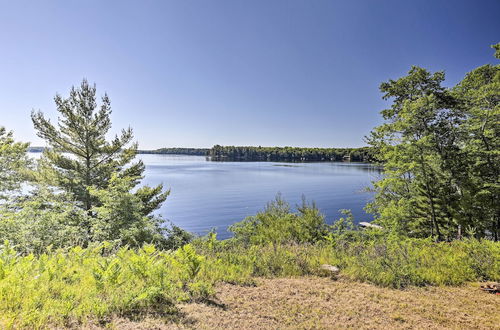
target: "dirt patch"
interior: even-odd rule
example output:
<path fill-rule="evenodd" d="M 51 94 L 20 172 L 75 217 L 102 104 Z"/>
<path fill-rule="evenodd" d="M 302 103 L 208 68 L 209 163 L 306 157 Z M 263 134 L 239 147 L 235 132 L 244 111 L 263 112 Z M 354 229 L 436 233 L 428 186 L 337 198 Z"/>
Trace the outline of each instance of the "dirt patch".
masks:
<path fill-rule="evenodd" d="M 115 319 L 110 327 L 120 329 L 184 329 L 188 328 L 205 329 L 309 329 L 356 328 L 360 329 L 377 328 L 412 328 L 445 328 L 500 329 L 500 297 L 482 292 L 478 289 L 479 284 L 456 288 L 445 287 L 415 288 L 404 290 L 395 290 L 364 284 L 313 277 L 286 279 L 259 279 L 257 287 L 244 287 L 226 284 L 217 287 L 217 300 L 210 303 L 192 303 L 179 306 L 181 318 L 179 323 L 166 322 L 158 319 L 147 319 L 137 322 L 121 319 Z"/>

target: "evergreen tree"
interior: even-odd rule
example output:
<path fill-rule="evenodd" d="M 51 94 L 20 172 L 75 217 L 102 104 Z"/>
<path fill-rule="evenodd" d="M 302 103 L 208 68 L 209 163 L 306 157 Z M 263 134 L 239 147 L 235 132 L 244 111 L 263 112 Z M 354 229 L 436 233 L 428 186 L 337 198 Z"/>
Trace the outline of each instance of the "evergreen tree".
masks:
<path fill-rule="evenodd" d="M 492 48 L 496 49 L 495 50 L 495 57 L 498 59 L 500 59 L 500 43 L 496 43 L 498 44 L 492 45 Z"/>
<path fill-rule="evenodd" d="M 110 189 L 113 177 L 127 181 L 127 191 L 121 191 L 123 196 L 133 195 L 136 210 L 128 210 L 135 214 L 139 212 L 142 220 L 146 217 L 153 222 L 152 212 L 158 208 L 168 195 L 170 191 L 163 191 L 162 185 L 153 188 L 146 186 L 139 188 L 132 194 L 132 189 L 138 185 L 143 177 L 145 167 L 142 161 L 133 162 L 137 152 L 137 143 L 132 143 L 133 136 L 131 128 L 122 130 L 120 135 L 108 141 L 106 135 L 111 127 L 111 106 L 109 98 L 106 94 L 102 97 L 100 107 L 96 103 L 96 87 L 83 80 L 79 88 L 72 87 L 68 99 L 56 94 L 55 101 L 57 109 L 60 114 L 57 125 L 52 124 L 50 120 L 45 118 L 42 112 L 32 112 L 32 120 L 38 136 L 44 139 L 48 146 L 44 151 L 39 163 L 38 170 L 34 173 L 35 181 L 57 187 L 70 194 L 80 208 L 86 211 L 91 218 L 98 219 L 104 219 L 114 228 L 112 222 L 121 222 L 118 218 L 103 217 L 101 213 L 107 213 L 103 208 L 107 202 L 98 191 L 105 191 Z M 88 223 L 83 224 L 91 233 L 92 220 Z M 124 225 L 131 226 L 136 224 L 124 223 Z M 112 236 L 119 233 L 115 232 Z"/>
<path fill-rule="evenodd" d="M 4 127 L 0 126 L 0 200 L 9 197 L 8 195 L 12 193 L 19 188 L 22 181 L 22 173 L 29 162 L 26 153 L 28 147 L 28 143 L 15 142 L 12 132 L 7 131 Z"/>
<path fill-rule="evenodd" d="M 386 123 L 376 128 L 369 139 L 371 144 L 379 150 L 379 156 L 385 164 L 386 177 L 374 186 L 379 190 L 376 201 L 382 208 L 390 205 L 394 208 L 394 204 L 389 201 L 403 199 L 407 202 L 398 201 L 408 213 L 404 215 L 407 227 L 400 230 L 435 235 L 439 239 L 443 238 L 442 218 L 438 209 L 438 205 L 447 205 L 440 199 L 439 186 L 443 183 L 438 182 L 440 167 L 441 151 L 436 147 L 440 144 L 439 133 L 440 121 L 444 120 L 444 115 L 448 110 L 452 102 L 445 88 L 441 86 L 444 76 L 442 72 L 432 74 L 425 69 L 413 67 L 405 77 L 382 84 L 380 89 L 384 93 L 384 99 L 394 98 L 391 108 L 381 111 Z M 416 208 L 425 210 L 425 212 L 417 212 Z"/>

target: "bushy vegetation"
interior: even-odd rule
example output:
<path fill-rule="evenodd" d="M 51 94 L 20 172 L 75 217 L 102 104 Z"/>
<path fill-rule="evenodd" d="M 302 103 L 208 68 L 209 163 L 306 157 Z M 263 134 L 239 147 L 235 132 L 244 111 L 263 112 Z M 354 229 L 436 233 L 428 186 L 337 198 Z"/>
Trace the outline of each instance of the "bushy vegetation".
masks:
<path fill-rule="evenodd" d="M 13 133 L 6 130 L 4 127 L 0 126 L 0 201 L 19 189 L 21 185 L 23 177 L 22 175 L 22 171 L 29 163 L 26 153 L 28 147 L 27 143 L 16 142 L 13 137 Z"/>
<path fill-rule="evenodd" d="M 339 266 L 342 275 L 353 280 L 369 282 L 379 285 L 400 288 L 412 285 L 459 285 L 469 281 L 500 280 L 500 243 L 485 239 L 479 240 L 474 238 L 445 242 L 435 242 L 431 238 L 423 239 L 397 235 L 388 231 L 373 229 L 360 230 L 353 222 L 350 214 L 336 222 L 333 226 L 328 226 L 314 207 L 302 206 L 297 213 L 291 212 L 287 203 L 278 198 L 255 217 L 250 217 L 232 227 L 235 232 L 235 238 L 218 242 L 213 233 L 206 237 L 193 242 L 199 252 L 210 258 L 220 260 L 220 265 L 236 265 L 240 274 L 245 275 L 241 282 L 245 282 L 248 276 L 262 276 L 271 277 L 280 276 L 325 275 L 320 265 L 327 264 Z M 293 223 L 298 220 L 305 223 L 302 227 L 310 229 L 297 232 Z"/>
<path fill-rule="evenodd" d="M 449 243 L 443 242 L 435 242 L 430 239 L 421 239 L 402 237 L 388 237 L 368 238 L 362 236 L 350 242 L 341 240 L 333 241 L 333 252 L 332 263 L 339 266 L 344 276 L 355 280 L 369 282 L 379 285 L 400 288 L 408 286 L 441 285 L 458 285 L 472 281 L 495 281 L 500 280 L 500 243 L 487 240 L 478 240 L 473 238 Z"/>
<path fill-rule="evenodd" d="M 7 240 L 16 245 L 20 253 L 38 253 L 50 246 L 57 248 L 76 246 L 86 246 L 93 243 L 107 241 L 124 246 L 140 247 L 147 242 L 162 248 L 174 248 L 189 241 L 189 235 L 180 231 L 178 227 L 171 227 L 160 217 L 154 213 L 166 199 L 170 191 L 163 189 L 162 185 L 152 187 L 140 185 L 145 168 L 143 161 L 134 161 L 137 151 L 137 143 L 132 143 L 133 135 L 130 127 L 108 141 L 107 136 L 111 127 L 111 104 L 108 96 L 104 94 L 98 106 L 95 87 L 84 80 L 79 87 L 73 87 L 67 99 L 57 94 L 54 99 L 59 115 L 56 126 L 41 111 L 32 113 L 32 120 L 37 134 L 46 141 L 47 145 L 38 161 L 30 161 L 26 155 L 28 144 L 13 141 L 13 134 L 0 127 L 0 239 Z M 169 238 L 174 231 L 176 237 Z"/>
<path fill-rule="evenodd" d="M 50 251 L 36 255 L 32 254 L 21 256 L 7 243 L 0 248 L 0 324 L 1 328 L 20 327 L 37 328 L 48 325 L 55 326 L 65 326 L 73 324 L 104 321 L 114 315 L 122 315 L 155 313 L 160 314 L 175 314 L 175 303 L 195 299 L 206 299 L 213 294 L 210 271 L 204 257 L 195 253 L 192 245 L 186 245 L 176 251 L 157 251 L 153 245 L 146 245 L 138 251 L 124 247 L 115 250 L 111 244 L 104 243 L 88 248 L 75 247 L 70 249 Z"/>
<path fill-rule="evenodd" d="M 106 322 L 113 316 L 136 317 L 154 314 L 161 317 L 173 319 L 177 317 L 175 304 L 186 301 L 210 299 L 214 293 L 214 285 L 220 281 L 240 285 L 256 285 L 256 277 L 290 277 L 307 275 L 332 276 L 320 266 L 327 264 L 339 267 L 342 278 L 396 288 L 430 285 L 459 285 L 471 281 L 500 280 L 500 243 L 489 240 L 472 238 L 448 242 L 436 242 L 431 239 L 411 238 L 376 229 L 359 230 L 349 214 L 332 226 L 326 224 L 323 217 L 314 206 L 301 205 L 295 213 L 279 196 L 261 212 L 234 225 L 235 236 L 227 240 L 217 240 L 215 232 L 195 239 L 177 250 L 158 250 L 151 244 L 138 249 L 120 246 L 121 242 L 94 244 L 86 248 L 76 247 L 62 249 L 44 248 L 32 253 L 20 253 L 6 241 L 0 250 L 0 325 L 7 327 L 37 327 Z M 177 233 L 183 239 L 182 231 Z"/>
<path fill-rule="evenodd" d="M 276 245 L 283 243 L 309 243 L 317 241 L 328 232 L 324 217 L 319 211 L 314 204 L 310 207 L 304 199 L 302 206 L 298 208 L 298 213 L 291 212 L 290 205 L 278 194 L 275 200 L 269 203 L 264 211 L 258 213 L 257 215 L 248 217 L 242 221 L 233 225 L 228 229 L 234 233 L 234 240 L 245 245 L 268 243 Z"/>
<path fill-rule="evenodd" d="M 500 281 L 500 243 L 485 240 L 469 239 L 447 243 L 436 243 L 431 240 L 400 237 L 392 238 L 382 237 L 370 240 L 363 236 L 351 241 L 334 240 L 330 242 L 318 242 L 314 244 L 282 244 L 278 245 L 266 244 L 247 247 L 223 241 L 216 242 L 211 249 L 200 247 L 200 253 L 219 260 L 219 266 L 227 265 L 232 267 L 232 275 L 219 278 L 232 283 L 249 284 L 252 277 L 281 277 L 311 275 L 324 276 L 330 275 L 320 267 L 324 264 L 334 265 L 340 268 L 342 278 L 371 283 L 386 287 L 403 288 L 408 286 L 443 285 L 459 285 L 473 281 Z"/>
<path fill-rule="evenodd" d="M 373 130 L 368 142 L 376 149 L 375 155 L 384 165 L 384 178 L 374 184 L 376 197 L 369 208 L 380 224 L 401 234 L 416 237 L 434 236 L 436 240 L 452 240 L 463 236 L 488 237 L 500 241 L 500 65 L 487 64 L 479 67 L 468 73 L 462 81 L 452 88 L 447 88 L 442 85 L 445 78 L 444 72 L 432 73 L 420 67 L 412 67 L 407 76 L 381 84 L 380 89 L 384 94 L 383 98 L 392 101 L 391 106 L 381 112 L 384 123 Z"/>

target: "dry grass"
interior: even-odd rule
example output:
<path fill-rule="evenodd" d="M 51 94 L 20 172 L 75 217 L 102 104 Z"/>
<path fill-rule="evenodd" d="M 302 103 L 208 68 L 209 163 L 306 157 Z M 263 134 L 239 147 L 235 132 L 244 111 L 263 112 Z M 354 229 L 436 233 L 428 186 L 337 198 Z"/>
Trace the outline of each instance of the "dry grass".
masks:
<path fill-rule="evenodd" d="M 500 329 L 500 297 L 482 292 L 478 288 L 478 284 L 461 287 L 443 287 L 413 288 L 405 290 L 397 290 L 346 281 L 333 281 L 327 278 L 309 277 L 281 279 L 260 279 L 257 287 L 244 287 L 225 284 L 219 286 L 217 290 L 218 301 L 210 304 L 202 303 L 193 303 L 180 306 L 181 321 L 177 323 L 167 322 L 152 318 L 148 318 L 134 322 L 122 319 L 115 319 L 110 326 L 117 329 L 179 329 L 189 328 L 204 329 L 276 329 L 280 328 L 309 329 L 356 328 L 360 329 L 377 328 L 425 328 Z"/>

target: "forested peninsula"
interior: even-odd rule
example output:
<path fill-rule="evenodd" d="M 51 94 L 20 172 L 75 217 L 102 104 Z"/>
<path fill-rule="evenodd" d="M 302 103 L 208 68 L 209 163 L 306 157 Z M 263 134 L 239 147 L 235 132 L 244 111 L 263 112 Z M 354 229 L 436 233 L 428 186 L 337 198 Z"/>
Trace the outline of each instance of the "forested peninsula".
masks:
<path fill-rule="evenodd" d="M 370 162 L 374 161 L 373 148 L 369 147 L 353 148 L 310 148 L 288 147 L 271 147 L 231 146 L 224 146 L 216 145 L 210 149 L 208 155 L 212 160 L 221 161 L 290 161 L 294 162 L 307 161 L 343 161 Z"/>
<path fill-rule="evenodd" d="M 216 145 L 211 148 L 162 148 L 154 150 L 138 150 L 138 154 L 174 154 L 191 155 L 208 156 L 209 160 L 216 161 L 279 161 L 296 162 L 319 161 L 342 161 L 365 162 L 374 162 L 374 149 L 370 147 L 352 148 L 313 148 L 291 147 L 233 146 L 226 146 Z"/>

